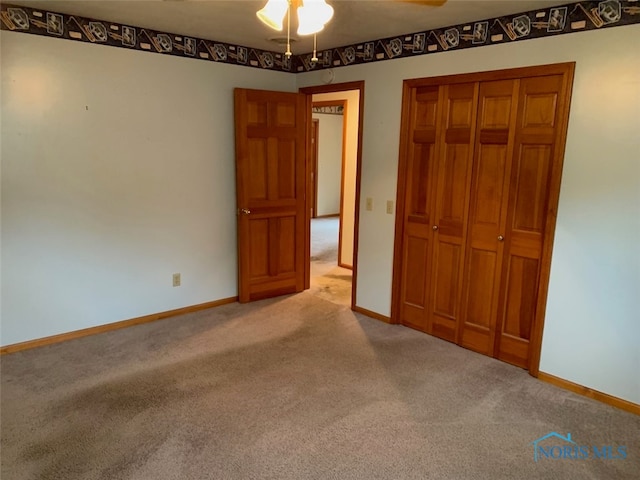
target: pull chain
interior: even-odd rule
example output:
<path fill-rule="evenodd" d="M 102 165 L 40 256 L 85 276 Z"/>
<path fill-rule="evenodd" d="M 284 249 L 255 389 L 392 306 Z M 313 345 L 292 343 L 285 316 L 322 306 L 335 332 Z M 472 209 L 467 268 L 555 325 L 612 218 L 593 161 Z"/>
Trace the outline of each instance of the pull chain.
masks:
<path fill-rule="evenodd" d="M 311 58 L 311 62 L 317 63 L 318 62 L 317 53 L 317 36 L 314 32 L 314 40 L 313 53 L 313 57 Z"/>
<path fill-rule="evenodd" d="M 292 56 L 292 54 L 290 46 L 290 29 L 291 11 L 292 5 L 290 0 L 289 5 L 289 7 L 287 11 L 287 49 L 284 55 L 288 58 Z"/>

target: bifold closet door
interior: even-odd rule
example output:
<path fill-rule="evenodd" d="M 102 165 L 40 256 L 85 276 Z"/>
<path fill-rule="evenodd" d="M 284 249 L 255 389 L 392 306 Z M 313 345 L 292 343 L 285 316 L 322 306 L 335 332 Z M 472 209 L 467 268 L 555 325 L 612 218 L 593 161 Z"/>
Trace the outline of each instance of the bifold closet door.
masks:
<path fill-rule="evenodd" d="M 473 350 L 528 369 L 535 376 L 538 371 L 540 350 L 563 160 L 564 148 L 575 63 L 565 63 L 404 81 L 399 167 L 392 307 L 392 321 L 418 329 Z"/>
<path fill-rule="evenodd" d="M 490 356 L 494 355 L 495 337 L 500 295 L 500 288 L 511 165 L 514 141 L 519 83 L 518 79 L 479 83 L 479 107 L 475 139 L 466 258 L 465 264 L 461 320 L 458 343 L 465 347 Z"/>
<path fill-rule="evenodd" d="M 405 106 L 409 111 L 408 122 L 404 126 L 406 133 L 406 183 L 404 187 L 404 196 L 405 207 L 403 221 L 402 256 L 400 303 L 400 320 L 403 324 L 427 332 L 427 316 L 429 284 L 429 269 L 432 246 L 433 222 L 432 213 L 433 209 L 436 171 L 436 141 L 440 132 L 439 119 L 441 115 L 440 86 L 411 89 L 411 98 Z"/>
<path fill-rule="evenodd" d="M 473 83 L 445 85 L 442 89 L 443 105 L 441 123 L 443 127 L 436 142 L 437 162 L 437 187 L 432 229 L 433 233 L 431 261 L 428 265 L 430 271 L 431 283 L 427 323 L 428 333 L 452 342 L 456 341 L 463 273 L 468 206 L 478 95 L 478 83 Z"/>
<path fill-rule="evenodd" d="M 554 161 L 555 146 L 561 136 L 562 122 L 560 117 L 564 83 L 562 75 L 526 78 L 520 81 L 518 108 L 511 173 L 505 241 L 500 306 L 496 333 L 497 339 L 494 356 L 527 369 L 530 355 L 529 347 L 538 302 L 540 275 L 545 229 L 548 221 L 547 217 L 552 170 L 560 161 Z"/>
<path fill-rule="evenodd" d="M 406 177 L 401 300 L 401 323 L 451 341 L 456 341 L 457 328 L 462 280 L 468 195 L 473 155 L 473 143 L 477 105 L 477 82 L 415 89 L 411 93 L 407 172 Z"/>

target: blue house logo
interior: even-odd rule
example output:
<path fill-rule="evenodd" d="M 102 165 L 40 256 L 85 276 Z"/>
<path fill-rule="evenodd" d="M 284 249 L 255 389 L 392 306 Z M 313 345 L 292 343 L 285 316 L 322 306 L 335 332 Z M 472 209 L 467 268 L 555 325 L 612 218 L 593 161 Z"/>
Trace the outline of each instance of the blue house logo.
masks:
<path fill-rule="evenodd" d="M 534 461 L 537 462 L 541 459 L 567 459 L 576 460 L 593 458 L 606 459 L 626 459 L 627 455 L 626 446 L 619 446 L 605 445 L 600 447 L 594 446 L 579 445 L 573 440 L 570 433 L 564 436 L 556 432 L 551 432 L 531 442 L 534 448 Z M 553 438 L 557 440 L 551 445 L 546 441 Z"/>
<path fill-rule="evenodd" d="M 556 446 L 546 447 L 546 451 L 544 446 L 539 445 L 539 443 L 552 437 L 556 437 L 565 442 L 569 444 L 577 445 L 571 438 L 571 434 L 567 432 L 567 436 L 565 437 L 556 432 L 552 432 L 545 435 L 535 440 L 531 443 L 534 447 L 534 461 L 537 462 L 539 458 L 539 453 L 546 457 L 557 458 L 552 455 L 552 451 L 555 447 L 561 450 L 560 455 L 565 452 L 560 446 Z M 571 446 L 567 445 L 568 446 L 571 451 Z"/>

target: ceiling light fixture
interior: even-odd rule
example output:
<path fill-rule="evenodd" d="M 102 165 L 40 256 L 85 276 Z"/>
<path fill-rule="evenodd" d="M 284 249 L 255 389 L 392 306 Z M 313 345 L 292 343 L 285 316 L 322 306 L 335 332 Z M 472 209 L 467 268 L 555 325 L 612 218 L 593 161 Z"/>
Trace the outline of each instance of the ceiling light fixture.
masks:
<path fill-rule="evenodd" d="M 290 38 L 290 24 L 291 10 L 296 9 L 298 17 L 298 35 L 307 35 L 316 34 L 324 29 L 324 27 L 333 17 L 334 9 L 323 0 L 268 0 L 265 6 L 255 14 L 266 25 L 281 32 L 283 29 L 284 18 L 287 14 L 287 37 Z M 287 41 L 287 51 L 284 55 L 291 56 L 289 41 Z M 314 57 L 316 56 L 314 47 Z"/>

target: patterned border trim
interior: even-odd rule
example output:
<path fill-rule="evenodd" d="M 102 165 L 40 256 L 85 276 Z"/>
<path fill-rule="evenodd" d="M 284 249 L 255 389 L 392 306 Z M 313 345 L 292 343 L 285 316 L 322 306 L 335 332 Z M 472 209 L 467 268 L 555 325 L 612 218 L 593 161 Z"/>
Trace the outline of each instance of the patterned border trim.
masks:
<path fill-rule="evenodd" d="M 640 0 L 604 0 L 602 1 L 583 1 L 562 6 L 526 12 L 504 17 L 488 19 L 480 21 L 371 41 L 318 52 L 318 62 L 311 62 L 312 54 L 295 56 L 295 73 L 304 72 L 415 56 L 518 41 L 618 26 L 640 23 Z"/>
<path fill-rule="evenodd" d="M 330 106 L 312 106 L 312 113 L 326 114 L 339 115 L 344 115 L 344 105 L 332 105 Z"/>
<path fill-rule="evenodd" d="M 262 50 L 204 39 L 184 36 L 76 16 L 68 15 L 26 7 L 2 4 L 0 11 L 0 29 L 53 37 L 163 54 L 239 65 L 271 70 L 291 72 L 293 61 L 282 53 Z"/>
<path fill-rule="evenodd" d="M 310 53 L 287 58 L 282 52 L 266 51 L 217 41 L 184 36 L 147 29 L 25 7 L 2 4 L 0 10 L 0 29 L 106 45 L 123 48 L 272 70 L 297 73 L 429 54 L 592 30 L 640 23 L 640 0 L 601 0 L 580 2 L 496 18 L 382 39 L 322 51 L 318 53 L 319 62 L 312 62 Z"/>

